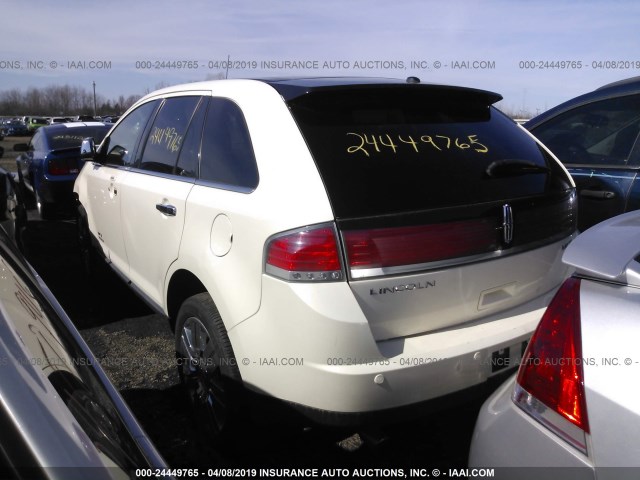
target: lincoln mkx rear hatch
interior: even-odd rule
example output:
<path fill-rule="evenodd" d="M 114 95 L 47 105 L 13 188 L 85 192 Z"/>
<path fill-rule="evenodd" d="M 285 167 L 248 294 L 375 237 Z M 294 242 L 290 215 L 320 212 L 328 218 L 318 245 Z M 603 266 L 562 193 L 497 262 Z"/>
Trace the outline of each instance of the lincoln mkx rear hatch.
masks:
<path fill-rule="evenodd" d="M 484 317 L 520 305 L 559 286 L 565 271 L 558 261 L 563 246 L 575 230 L 576 217 L 573 184 L 566 171 L 517 125 L 490 105 L 500 99 L 499 95 L 477 90 L 437 86 L 394 84 L 315 88 L 287 101 L 310 148 L 328 193 L 342 245 L 350 285 L 362 306 L 378 339 L 416 334 Z"/>

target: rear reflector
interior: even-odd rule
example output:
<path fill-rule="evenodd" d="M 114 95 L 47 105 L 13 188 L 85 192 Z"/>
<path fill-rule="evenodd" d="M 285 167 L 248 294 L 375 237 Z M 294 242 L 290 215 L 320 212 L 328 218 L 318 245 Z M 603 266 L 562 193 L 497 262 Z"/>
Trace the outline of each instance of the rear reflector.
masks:
<path fill-rule="evenodd" d="M 464 221 L 418 226 L 347 231 L 343 233 L 349 268 L 353 271 L 355 269 L 381 269 L 398 266 L 423 264 L 490 252 L 499 249 L 497 230 L 495 219 L 475 219 Z"/>
<path fill-rule="evenodd" d="M 268 242 L 266 253 L 266 273 L 291 281 L 335 281 L 343 278 L 338 245 L 334 228 L 330 226 L 322 226 L 313 228 L 303 229 L 278 236 Z"/>
<path fill-rule="evenodd" d="M 586 443 L 584 434 L 589 432 L 582 361 L 580 310 L 580 279 L 570 278 L 560 288 L 544 314 L 525 352 L 517 379 L 517 387 L 513 401 L 525 411 L 580 450 L 586 453 Z"/>

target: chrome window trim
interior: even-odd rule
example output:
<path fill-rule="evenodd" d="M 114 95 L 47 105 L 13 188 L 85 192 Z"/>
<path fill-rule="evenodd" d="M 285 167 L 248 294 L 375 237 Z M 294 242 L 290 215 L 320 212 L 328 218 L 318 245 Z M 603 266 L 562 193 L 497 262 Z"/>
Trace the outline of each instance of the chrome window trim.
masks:
<path fill-rule="evenodd" d="M 193 177 L 186 177 L 175 174 L 170 174 L 148 170 L 136 167 L 108 164 L 97 164 L 99 165 L 135 173 L 147 175 L 195 184 L 195 185 L 208 187 L 245 194 L 251 194 L 258 188 L 245 187 L 197 179 Z"/>
<path fill-rule="evenodd" d="M 196 179 L 193 177 L 188 177 L 182 176 L 175 174 L 170 174 L 143 169 L 139 167 L 129 167 L 125 170 L 136 173 L 173 180 L 180 181 L 188 183 L 195 183 Z"/>
<path fill-rule="evenodd" d="M 254 192 L 257 188 L 259 184 L 254 187 L 246 187 L 237 185 L 233 185 L 220 182 L 215 182 L 208 180 L 197 179 L 195 182 L 196 185 L 214 188 L 238 193 L 249 194 Z"/>

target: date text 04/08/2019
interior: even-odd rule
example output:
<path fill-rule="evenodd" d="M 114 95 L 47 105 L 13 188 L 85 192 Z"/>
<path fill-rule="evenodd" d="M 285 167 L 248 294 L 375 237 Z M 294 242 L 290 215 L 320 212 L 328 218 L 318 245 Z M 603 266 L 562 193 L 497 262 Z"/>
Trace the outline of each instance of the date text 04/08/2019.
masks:
<path fill-rule="evenodd" d="M 352 478 L 356 477 L 365 478 L 436 478 L 442 475 L 449 477 L 493 478 L 496 472 L 491 468 L 475 469 L 450 469 L 443 471 L 437 468 L 412 468 L 407 471 L 402 468 L 325 468 L 321 469 L 317 468 L 214 468 L 206 469 L 135 469 L 135 478 L 162 478 L 166 476 L 192 478 L 203 476 L 210 478 Z"/>

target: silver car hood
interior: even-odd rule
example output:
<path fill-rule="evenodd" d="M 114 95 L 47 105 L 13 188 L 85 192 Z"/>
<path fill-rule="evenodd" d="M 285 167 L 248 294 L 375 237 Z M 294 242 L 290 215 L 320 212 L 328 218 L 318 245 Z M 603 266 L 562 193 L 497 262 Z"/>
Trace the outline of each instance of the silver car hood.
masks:
<path fill-rule="evenodd" d="M 640 211 L 633 211 L 607 220 L 590 228 L 578 236 L 568 247 L 563 256 L 563 262 L 575 268 L 577 274 L 609 281 L 640 287 L 640 264 L 638 260 L 640 253 Z"/>

